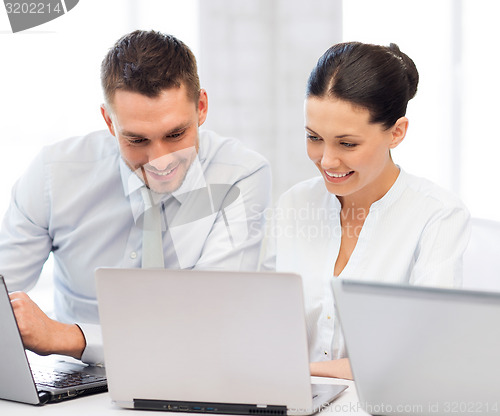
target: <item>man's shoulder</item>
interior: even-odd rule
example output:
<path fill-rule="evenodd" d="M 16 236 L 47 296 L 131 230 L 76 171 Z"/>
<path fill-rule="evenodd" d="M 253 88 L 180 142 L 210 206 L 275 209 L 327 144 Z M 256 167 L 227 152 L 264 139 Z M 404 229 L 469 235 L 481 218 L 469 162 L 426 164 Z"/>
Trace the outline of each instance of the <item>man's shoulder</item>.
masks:
<path fill-rule="evenodd" d="M 250 173 L 265 167 L 269 167 L 269 163 L 265 157 L 257 152 L 247 147 L 238 139 L 227 137 L 223 137 L 209 130 L 200 130 L 200 159 L 209 166 L 230 166 Z"/>
<path fill-rule="evenodd" d="M 43 158 L 46 163 L 69 162 L 73 163 L 78 162 L 94 162 L 118 155 L 119 151 L 115 138 L 106 130 L 97 131 L 81 136 L 71 137 L 46 146 L 42 149 Z"/>

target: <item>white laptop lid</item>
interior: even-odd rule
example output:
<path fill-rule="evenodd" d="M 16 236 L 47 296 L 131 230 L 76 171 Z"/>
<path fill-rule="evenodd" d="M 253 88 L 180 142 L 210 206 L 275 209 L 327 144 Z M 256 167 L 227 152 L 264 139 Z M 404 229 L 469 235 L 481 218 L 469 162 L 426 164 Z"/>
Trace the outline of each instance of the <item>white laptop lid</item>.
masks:
<path fill-rule="evenodd" d="M 78 362 L 68 362 L 61 360 L 59 356 L 42 357 L 25 350 L 3 277 L 0 274 L 0 399 L 4 399 L 36 405 L 69 399 L 84 395 L 107 391 L 105 372 L 104 368 L 91 367 Z M 75 377 L 79 382 L 72 381 L 69 386 L 60 384 L 64 381 L 58 374 L 67 374 L 68 378 Z M 41 381 L 35 385 L 35 376 L 45 376 L 46 384 Z"/>
<path fill-rule="evenodd" d="M 40 400 L 32 375 L 18 328 L 7 290 L 2 276 L 0 276 L 0 385 L 0 398 L 32 404 L 38 404 Z"/>
<path fill-rule="evenodd" d="M 492 293 L 380 284 L 337 279 L 333 284 L 335 299 L 360 401 L 368 413 L 384 415 L 392 414 L 437 415 L 460 413 L 500 414 L 500 393 L 499 386 L 500 362 L 500 293 Z"/>
<path fill-rule="evenodd" d="M 145 269 L 104 269 L 96 270 L 96 280 L 109 390 L 113 401 L 125 407 L 139 407 L 136 402 L 157 400 L 161 401 L 259 405 L 265 415 L 265 406 L 286 406 L 291 414 L 312 413 L 312 401 L 301 278 L 292 274 L 206 271 L 180 271 Z"/>

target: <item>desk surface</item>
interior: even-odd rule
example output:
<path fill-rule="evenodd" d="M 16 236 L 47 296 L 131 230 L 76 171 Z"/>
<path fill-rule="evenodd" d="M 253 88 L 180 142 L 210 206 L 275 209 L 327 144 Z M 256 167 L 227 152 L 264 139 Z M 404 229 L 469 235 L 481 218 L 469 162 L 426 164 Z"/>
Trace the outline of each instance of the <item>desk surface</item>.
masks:
<path fill-rule="evenodd" d="M 98 394 L 74 399 L 63 402 L 41 406 L 34 406 L 26 404 L 0 400 L 0 415 L 15 415 L 19 416 L 30 415 L 60 415 L 69 416 L 107 415 L 128 414 L 129 416 L 142 415 L 155 416 L 161 414 L 161 412 L 143 411 L 121 409 L 113 404 L 108 393 Z M 331 413 L 336 415 L 368 415 L 360 407 L 354 384 L 352 381 L 324 378 L 312 377 L 312 383 L 345 384 L 349 386 L 329 407 L 322 411 L 322 413 Z M 174 413 L 167 413 L 171 415 Z"/>

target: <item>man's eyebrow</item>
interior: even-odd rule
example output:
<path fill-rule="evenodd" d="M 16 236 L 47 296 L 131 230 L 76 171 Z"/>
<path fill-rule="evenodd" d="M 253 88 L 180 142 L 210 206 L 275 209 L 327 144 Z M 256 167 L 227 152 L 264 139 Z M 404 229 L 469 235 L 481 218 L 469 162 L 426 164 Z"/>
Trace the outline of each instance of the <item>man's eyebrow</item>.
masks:
<path fill-rule="evenodd" d="M 188 123 L 184 123 L 180 125 L 175 127 L 164 133 L 164 136 L 168 136 L 182 131 L 189 127 L 190 123 L 189 121 Z M 141 139 L 145 139 L 148 137 L 142 134 L 132 132 L 132 131 L 125 130 L 121 132 L 122 136 L 141 138 Z"/>
<path fill-rule="evenodd" d="M 120 133 L 124 136 L 133 137 L 142 138 L 146 138 L 146 137 L 140 134 L 135 133 L 127 131 L 123 131 Z"/>
<path fill-rule="evenodd" d="M 190 126 L 191 122 L 192 121 L 189 121 L 178 126 L 165 133 L 165 137 L 166 136 L 180 132 L 187 129 Z"/>

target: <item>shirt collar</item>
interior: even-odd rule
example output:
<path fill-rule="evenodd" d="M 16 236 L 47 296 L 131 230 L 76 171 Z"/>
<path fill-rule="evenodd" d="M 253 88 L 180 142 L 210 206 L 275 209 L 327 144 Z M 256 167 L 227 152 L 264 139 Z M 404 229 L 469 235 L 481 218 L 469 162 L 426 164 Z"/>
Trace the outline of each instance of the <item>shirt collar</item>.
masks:
<path fill-rule="evenodd" d="M 188 194 L 193 191 L 207 186 L 201 162 L 197 155 L 189 168 L 185 178 L 183 182 L 180 187 L 171 194 L 174 197 L 182 204 Z"/>
<path fill-rule="evenodd" d="M 181 186 L 174 192 L 167 194 L 154 194 L 155 203 L 165 202 L 174 197 L 181 205 L 186 200 L 190 192 L 207 186 L 204 174 L 204 167 L 207 157 L 207 150 L 203 144 L 201 139 L 197 155 L 188 170 L 185 178 Z M 144 211 L 144 205 L 140 189 L 145 186 L 143 182 L 130 168 L 122 158 L 120 158 L 120 172 L 124 194 L 130 201 L 132 211 L 135 221 Z"/>
<path fill-rule="evenodd" d="M 399 170 L 399 174 L 394 183 L 387 193 L 380 199 L 374 202 L 371 206 L 370 210 L 380 210 L 384 209 L 389 206 L 398 199 L 404 190 L 407 179 L 406 173 L 398 166 Z"/>
<path fill-rule="evenodd" d="M 384 209 L 392 204 L 396 200 L 397 200 L 405 188 L 406 181 L 407 175 L 403 169 L 402 170 L 398 164 L 399 172 L 398 177 L 387 193 L 380 199 L 374 202 L 370 207 L 370 211 L 380 210 Z M 330 194 L 331 196 L 332 209 L 336 211 L 340 212 L 341 208 L 341 203 L 336 195 Z"/>
<path fill-rule="evenodd" d="M 142 187 L 144 184 L 134 172 L 130 168 L 125 162 L 122 157 L 120 160 L 120 172 L 124 194 L 127 198 L 133 193 Z"/>

